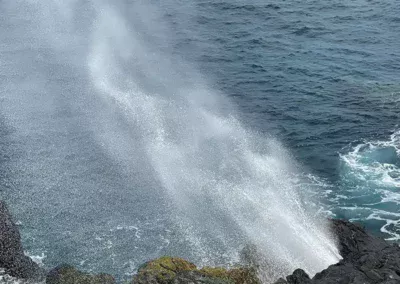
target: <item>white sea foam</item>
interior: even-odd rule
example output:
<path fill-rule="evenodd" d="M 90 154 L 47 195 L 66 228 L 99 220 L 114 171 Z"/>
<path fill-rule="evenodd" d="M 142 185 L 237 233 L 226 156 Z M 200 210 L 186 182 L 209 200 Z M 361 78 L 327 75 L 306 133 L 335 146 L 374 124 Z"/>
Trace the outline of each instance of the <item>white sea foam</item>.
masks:
<path fill-rule="evenodd" d="M 45 253 L 43 252 L 39 255 L 35 254 L 31 254 L 29 251 L 25 251 L 25 255 L 29 256 L 30 258 L 40 266 L 43 266 L 44 264 L 43 262 L 46 257 L 47 257 Z"/>
<path fill-rule="evenodd" d="M 382 212 L 376 211 L 370 215 L 365 219 L 370 220 L 377 220 L 384 221 L 386 224 L 381 227 L 381 232 L 386 234 L 390 236 L 391 237 L 386 238 L 386 240 L 397 241 L 395 240 L 400 240 L 400 213 L 398 214 L 391 214 L 387 212 Z M 389 217 L 393 217 L 396 219 L 395 220 L 388 218 Z M 393 226 L 393 228 L 389 229 L 388 226 Z"/>
<path fill-rule="evenodd" d="M 343 161 L 344 161 L 351 171 L 352 176 L 353 175 L 358 179 L 367 182 L 371 182 L 381 186 L 396 187 L 400 187 L 400 170 L 399 166 L 400 160 L 400 131 L 396 131 L 391 135 L 389 140 L 385 141 L 370 141 L 359 144 L 346 154 L 339 155 Z M 378 151 L 387 149 L 386 150 L 391 152 L 387 155 L 397 155 L 397 157 L 388 157 L 398 162 L 394 164 L 388 162 L 384 162 L 385 158 L 381 161 L 375 159 L 380 157 L 374 157 L 373 154 L 379 155 Z"/>
<path fill-rule="evenodd" d="M 40 282 L 28 280 L 20 279 L 13 277 L 5 273 L 5 270 L 0 268 L 0 283 L 3 284 L 45 284 L 45 282 L 44 280 Z"/>
<path fill-rule="evenodd" d="M 398 213 L 400 202 L 400 195 L 399 191 L 400 185 L 400 131 L 396 131 L 386 140 L 366 141 L 355 146 L 346 154 L 341 154 L 342 166 L 342 174 L 344 193 L 348 198 L 342 201 L 344 204 L 349 203 L 353 200 L 357 200 L 358 206 L 353 205 L 347 206 L 340 205 L 340 201 L 337 202 L 342 210 L 355 212 L 345 216 L 351 216 L 361 221 L 382 221 L 383 224 L 380 230 L 389 236 L 388 240 L 399 240 L 399 231 L 400 215 Z"/>
<path fill-rule="evenodd" d="M 139 239 L 141 238 L 140 234 L 140 230 L 137 226 L 127 225 L 119 225 L 115 228 L 110 229 L 110 232 L 121 231 L 134 231 L 134 236 Z"/>

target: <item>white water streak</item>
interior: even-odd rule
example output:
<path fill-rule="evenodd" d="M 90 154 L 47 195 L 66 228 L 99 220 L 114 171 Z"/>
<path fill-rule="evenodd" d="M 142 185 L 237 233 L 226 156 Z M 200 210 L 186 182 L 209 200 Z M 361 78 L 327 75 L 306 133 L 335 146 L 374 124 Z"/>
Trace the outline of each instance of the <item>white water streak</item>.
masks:
<path fill-rule="evenodd" d="M 182 72 L 173 65 L 185 66 L 171 60 L 153 61 L 158 58 L 169 55 L 147 46 L 141 31 L 132 26 L 110 5 L 97 6 L 97 17 L 95 21 L 91 50 L 88 60 L 89 71 L 94 85 L 103 98 L 117 104 L 134 129 L 138 129 L 148 157 L 167 194 L 185 214 L 188 221 L 202 225 L 212 236 L 221 240 L 230 238 L 230 230 L 224 232 L 224 220 L 230 220 L 231 226 L 244 235 L 269 257 L 268 262 L 274 266 L 274 272 L 266 277 L 275 277 L 290 273 L 299 266 L 314 274 L 339 260 L 335 244 L 321 221 L 306 208 L 290 179 L 295 170 L 291 165 L 291 158 L 274 139 L 264 139 L 245 129 L 233 115 L 227 115 L 219 111 L 223 107 L 215 104 L 212 108 L 205 102 L 218 101 L 215 93 L 199 80 L 199 84 L 192 85 L 177 81 L 171 74 Z M 164 84 L 166 92 L 150 92 L 138 78 L 150 78 L 156 84 Z M 132 4 L 137 10 L 157 13 L 157 9 L 147 4 Z M 193 233 L 194 242 L 200 242 L 204 253 L 211 253 L 212 248 L 207 249 L 208 244 Z M 136 76 L 123 70 L 126 63 L 135 70 Z M 135 14 L 139 22 L 148 16 Z M 150 23 L 155 26 L 163 23 Z"/>

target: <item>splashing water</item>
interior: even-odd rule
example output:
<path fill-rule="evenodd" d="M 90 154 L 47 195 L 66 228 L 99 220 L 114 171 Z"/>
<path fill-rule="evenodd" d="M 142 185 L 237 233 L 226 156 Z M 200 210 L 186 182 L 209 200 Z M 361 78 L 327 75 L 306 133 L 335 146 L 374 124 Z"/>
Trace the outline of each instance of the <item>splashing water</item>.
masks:
<path fill-rule="evenodd" d="M 361 221 L 369 225 L 374 229 L 379 229 L 385 236 L 389 240 L 400 240 L 400 234 L 399 232 L 400 220 L 399 208 L 400 204 L 400 195 L 398 191 L 400 187 L 400 131 L 396 130 L 387 140 L 365 141 L 347 150 L 347 152 L 341 155 L 342 185 L 343 194 L 347 199 L 335 203 L 335 207 L 340 208 L 340 214 L 355 221 Z"/>
<path fill-rule="evenodd" d="M 270 268 L 267 277 L 276 278 L 301 267 L 314 274 L 339 260 L 337 249 L 324 224 L 308 211 L 299 193 L 295 191 L 290 178 L 295 171 L 289 156 L 275 140 L 261 138 L 243 127 L 233 114 L 221 111 L 227 104 L 203 83 L 193 71 L 185 69 L 193 76 L 190 81 L 176 80 L 176 67 L 185 65 L 165 58 L 166 54 L 147 44 L 140 33 L 126 23 L 113 7 L 104 6 L 98 9 L 88 64 L 93 84 L 103 98 L 117 105 L 132 127 L 138 131 L 147 156 L 163 187 L 181 211 L 180 222 L 187 229 L 189 236 L 208 257 L 218 247 L 228 251 L 236 248 L 237 236 L 242 236 L 258 246 L 260 250 L 268 255 Z M 154 8 L 141 4 L 134 4 L 138 11 Z M 135 75 L 124 70 L 126 66 L 133 66 Z M 209 236 L 205 240 L 198 236 L 205 233 Z M 150 81 L 151 87 L 145 86 Z M 163 86 L 155 89 L 154 85 Z"/>
<path fill-rule="evenodd" d="M 340 156 L 347 166 L 352 169 L 352 174 L 356 176 L 358 179 L 362 179 L 368 182 L 383 186 L 399 188 L 400 186 L 400 171 L 399 167 L 400 147 L 400 131 L 398 131 L 393 133 L 388 141 L 372 141 L 359 144 L 347 154 Z"/>
<path fill-rule="evenodd" d="M 100 145 L 127 167 L 140 169 L 157 179 L 160 193 L 173 201 L 177 211 L 175 222 L 192 245 L 190 249 L 196 253 L 196 265 L 209 264 L 214 259 L 223 259 L 226 265 L 236 260 L 239 251 L 245 244 L 254 244 L 261 254 L 265 255 L 267 268 L 263 267 L 262 276 L 266 282 L 291 273 L 297 268 L 302 268 L 312 275 L 338 261 L 340 257 L 333 238 L 330 234 L 326 222 L 313 211 L 308 201 L 307 191 L 298 186 L 298 167 L 289 154 L 277 141 L 270 137 L 264 137 L 244 127 L 236 117 L 233 107 L 225 97 L 208 86 L 207 81 L 196 69 L 173 52 L 173 34 L 168 27 L 161 8 L 144 1 L 112 3 L 112 1 L 32 1 L 27 1 L 39 16 L 39 29 L 55 52 L 70 55 L 77 68 L 86 62 L 84 69 L 88 74 L 88 88 L 95 99 L 100 101 L 123 122 L 113 129 L 96 125 L 93 129 Z M 180 1 L 163 1 L 163 5 L 189 13 Z M 102 124 L 108 117 L 96 109 L 98 119 L 93 124 Z M 77 18 L 82 20 L 77 24 Z"/>

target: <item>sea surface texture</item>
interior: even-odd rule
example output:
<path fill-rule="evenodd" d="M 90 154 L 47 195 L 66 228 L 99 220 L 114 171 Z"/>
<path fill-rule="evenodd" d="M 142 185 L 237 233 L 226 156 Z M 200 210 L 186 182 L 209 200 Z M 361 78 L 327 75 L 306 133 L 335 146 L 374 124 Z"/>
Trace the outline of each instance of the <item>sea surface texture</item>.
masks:
<path fill-rule="evenodd" d="M 362 222 L 370 231 L 394 241 L 400 241 L 400 2 L 396 0 L 319 1 L 315 0 L 244 0 L 88 1 L 72 0 L 66 1 L 2 0 L 0 4 L 0 197 L 6 201 L 19 223 L 26 252 L 46 267 L 68 262 L 86 271 L 111 273 L 128 279 L 144 261 L 167 254 L 183 256 L 200 265 L 228 265 L 240 260 L 240 249 L 249 241 L 271 252 L 276 245 L 275 257 L 288 264 L 281 273 L 300 265 L 313 268 L 311 247 L 320 252 L 322 267 L 337 261 L 334 244 L 314 214 Z M 293 252 L 305 259 L 294 259 Z"/>

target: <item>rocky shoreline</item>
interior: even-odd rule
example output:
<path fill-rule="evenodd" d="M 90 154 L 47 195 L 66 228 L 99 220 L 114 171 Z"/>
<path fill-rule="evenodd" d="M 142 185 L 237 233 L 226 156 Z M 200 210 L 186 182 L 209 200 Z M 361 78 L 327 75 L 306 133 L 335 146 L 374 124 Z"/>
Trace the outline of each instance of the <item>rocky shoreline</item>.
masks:
<path fill-rule="evenodd" d="M 316 274 L 312 279 L 303 270 L 298 269 L 284 279 L 277 280 L 274 284 L 373 284 L 377 283 L 386 284 L 400 284 L 400 248 L 398 244 L 391 244 L 380 238 L 368 234 L 362 226 L 341 220 L 331 220 L 331 226 L 338 239 L 339 250 L 343 258 L 340 262 Z M 4 269 L 4 273 L 18 279 L 27 279 L 32 283 L 61 284 L 112 284 L 116 283 L 113 276 L 106 274 L 93 275 L 82 272 L 71 266 L 63 264 L 47 272 L 41 268 L 28 257 L 24 255 L 20 234 L 18 228 L 4 202 L 0 201 L 0 268 Z M 209 267 L 199 268 L 184 259 L 165 256 L 142 265 L 131 281 L 126 283 L 135 284 L 182 284 L 189 283 L 198 284 L 202 283 L 213 284 L 262 284 L 257 275 L 257 269 L 253 266 L 246 266 L 229 269 Z M 0 283 L 7 283 L 4 277 L 0 277 Z"/>

